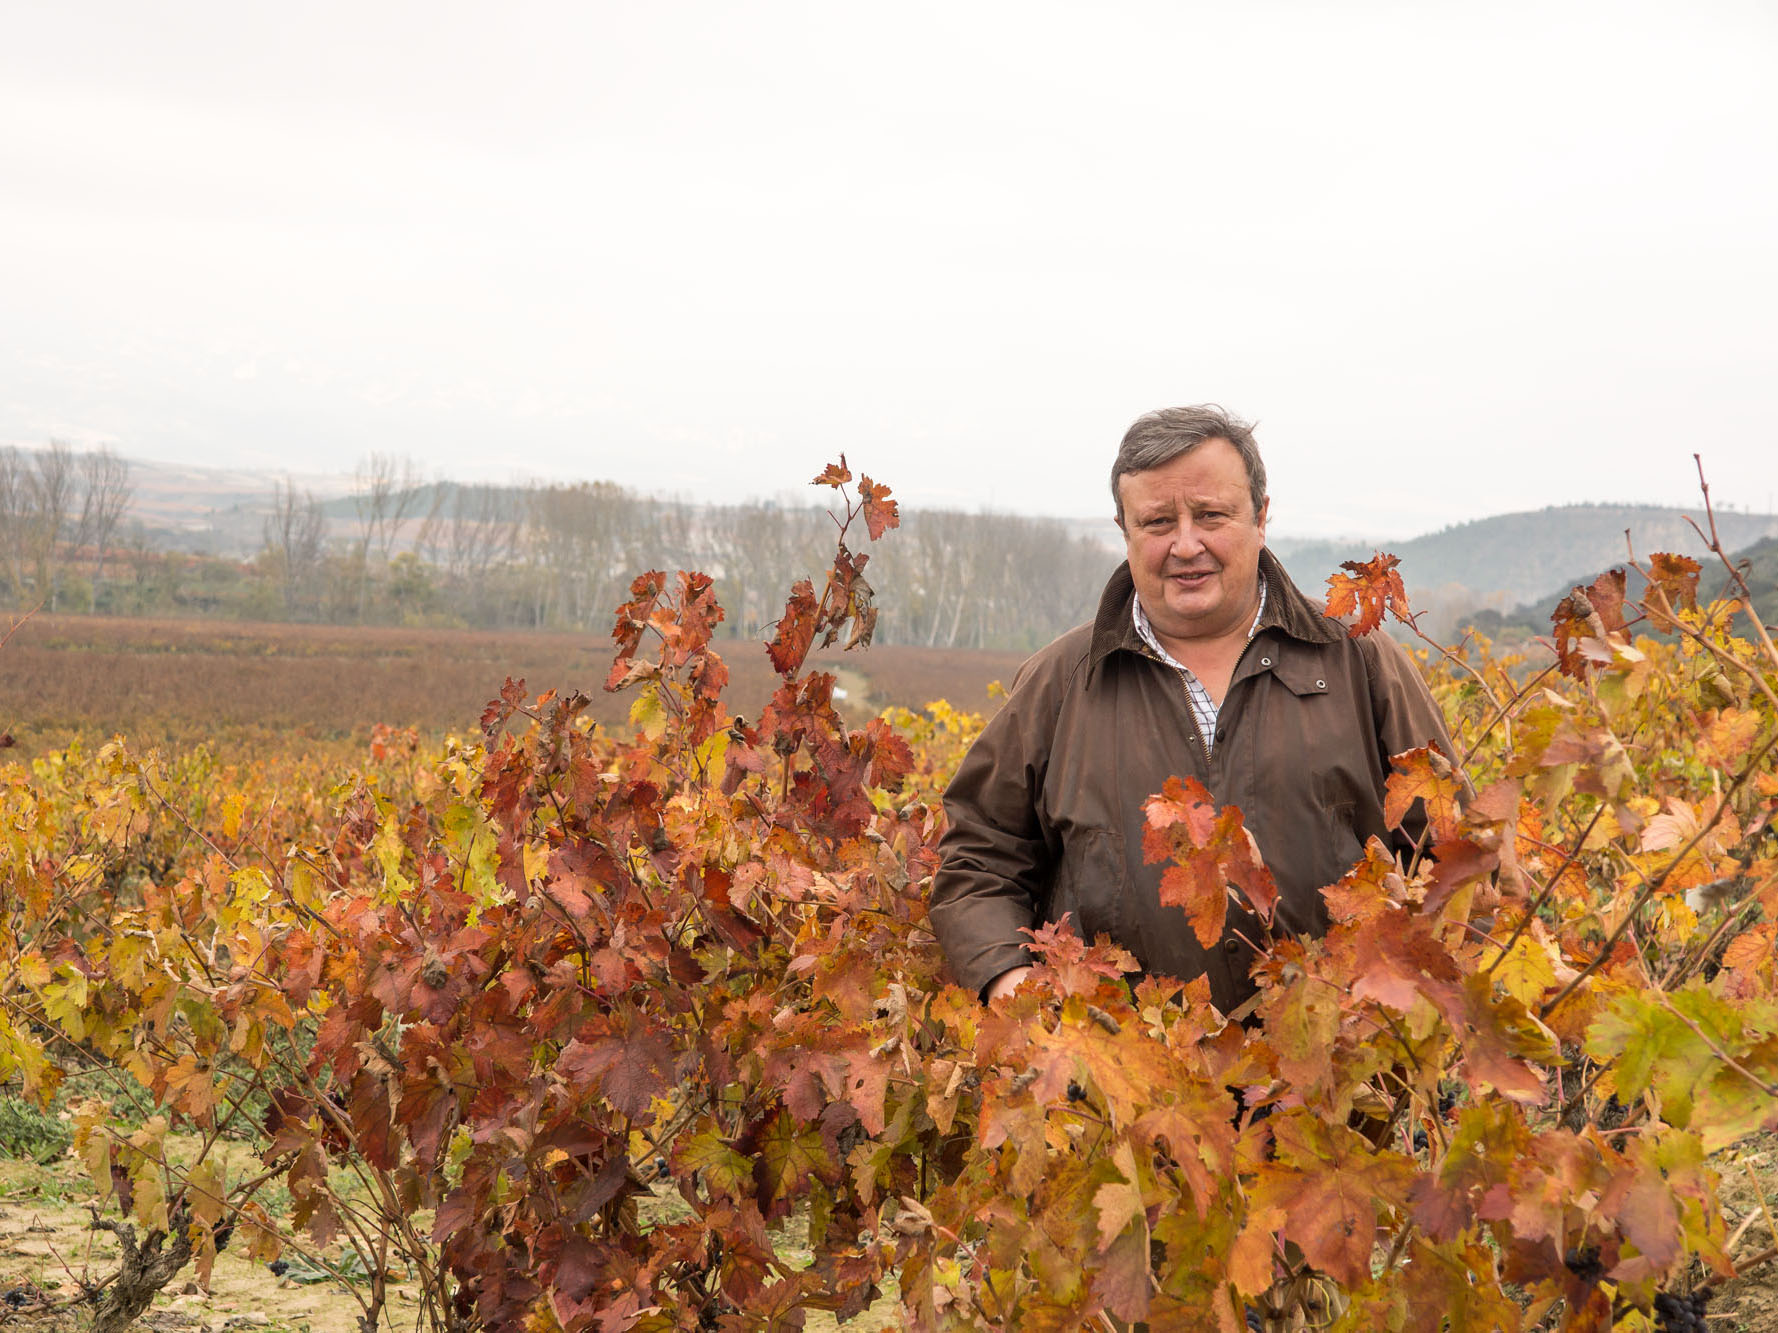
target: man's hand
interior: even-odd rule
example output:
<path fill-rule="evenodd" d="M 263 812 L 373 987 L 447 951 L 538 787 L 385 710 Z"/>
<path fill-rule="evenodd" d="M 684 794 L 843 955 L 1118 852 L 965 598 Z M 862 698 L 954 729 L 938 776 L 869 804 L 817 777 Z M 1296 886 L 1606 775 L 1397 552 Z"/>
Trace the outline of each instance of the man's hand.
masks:
<path fill-rule="evenodd" d="M 996 977 L 988 986 L 985 998 L 989 1003 L 1015 991 L 1034 969 L 1027 965 L 1012 968 Z"/>

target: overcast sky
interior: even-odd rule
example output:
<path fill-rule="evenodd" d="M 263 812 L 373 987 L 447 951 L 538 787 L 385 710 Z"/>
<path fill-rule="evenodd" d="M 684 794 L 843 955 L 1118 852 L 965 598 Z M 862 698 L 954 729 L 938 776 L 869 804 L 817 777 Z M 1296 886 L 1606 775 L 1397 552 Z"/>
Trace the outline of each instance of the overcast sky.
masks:
<path fill-rule="evenodd" d="M 454 4 L 81 3 L 10 5 L 0 46 L 0 441 L 109 443 L 128 455 L 222 466 L 345 472 L 370 449 L 411 454 L 429 475 L 591 477 L 707 500 L 796 489 L 840 450 L 909 501 L 1070 515 L 1108 512 L 1104 476 L 1127 422 L 1155 405 L 1214 400 L 1257 419 L 1272 475 L 1274 532 L 1404 536 L 1491 513 L 1583 500 L 1692 501 L 1696 449 L 1720 499 L 1766 510 L 1778 487 L 1778 14 L 1771 1 L 1105 4 Z"/>

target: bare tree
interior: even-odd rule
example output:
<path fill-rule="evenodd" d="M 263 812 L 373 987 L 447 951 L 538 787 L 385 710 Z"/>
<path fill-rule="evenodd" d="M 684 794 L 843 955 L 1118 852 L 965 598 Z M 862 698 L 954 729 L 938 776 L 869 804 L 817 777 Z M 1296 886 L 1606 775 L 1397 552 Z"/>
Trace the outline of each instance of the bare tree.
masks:
<path fill-rule="evenodd" d="M 75 469 L 73 450 L 67 442 L 53 439 L 47 448 L 37 453 L 35 469 L 26 473 L 26 486 L 32 512 L 28 528 L 28 549 L 34 573 L 37 596 L 46 600 L 50 611 L 57 610 L 60 572 L 59 546 L 72 501 Z"/>
<path fill-rule="evenodd" d="M 280 581 L 286 614 L 294 609 L 300 589 L 320 566 L 326 521 L 319 502 L 306 490 L 299 495 L 292 482 L 286 480 L 274 485 L 272 509 L 264 524 L 262 555 Z"/>
<path fill-rule="evenodd" d="M 507 487 L 439 482 L 435 487 L 432 502 L 416 543 L 427 561 L 441 567 L 452 583 L 476 585 L 497 565 L 516 558 L 521 527 L 522 505 L 518 491 Z"/>
<path fill-rule="evenodd" d="M 81 510 L 75 542 L 77 549 L 90 544 L 94 547 L 93 606 L 97 610 L 99 587 L 102 581 L 106 554 L 115 534 L 117 526 L 133 494 L 128 463 L 106 447 L 83 454 L 81 462 L 83 489 Z"/>
<path fill-rule="evenodd" d="M 27 479 L 27 466 L 17 448 L 0 449 L 0 567 L 14 603 L 21 602 L 25 595 L 26 570 L 32 509 Z"/>
<path fill-rule="evenodd" d="M 370 581 L 369 556 L 374 546 L 385 563 L 403 520 L 419 498 L 417 471 L 411 459 L 404 456 L 371 452 L 360 466 L 356 474 L 352 503 L 358 519 L 359 529 L 354 551 L 354 571 L 358 584 L 358 618 L 361 623 L 365 617 Z"/>
<path fill-rule="evenodd" d="M 383 560 L 389 560 L 392 545 L 399 541 L 403 523 L 416 513 L 422 493 L 418 470 L 413 460 L 407 456 L 383 455 L 372 453 L 367 470 L 381 517 L 377 533 L 379 553 Z"/>
<path fill-rule="evenodd" d="M 620 584 L 636 515 L 635 499 L 613 482 L 539 486 L 529 493 L 525 526 L 525 546 L 534 568 L 534 619 L 537 624 L 558 623 L 589 627 L 616 603 L 608 594 Z"/>

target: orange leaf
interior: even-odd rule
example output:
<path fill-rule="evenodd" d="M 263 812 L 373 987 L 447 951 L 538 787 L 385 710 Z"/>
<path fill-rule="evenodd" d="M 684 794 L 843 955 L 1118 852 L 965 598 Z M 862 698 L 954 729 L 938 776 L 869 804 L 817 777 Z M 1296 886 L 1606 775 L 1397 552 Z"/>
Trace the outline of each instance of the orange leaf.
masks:
<path fill-rule="evenodd" d="M 899 525 L 898 503 L 890 497 L 890 488 L 872 481 L 867 475 L 860 480 L 860 493 L 862 501 L 862 510 L 870 537 L 874 541 L 881 538 L 884 532 Z"/>
<path fill-rule="evenodd" d="M 1701 567 L 1698 561 L 1689 557 L 1667 553 L 1656 553 L 1649 560 L 1649 583 L 1664 594 L 1670 606 L 1676 608 L 1695 608 L 1697 604 L 1697 589 Z M 1655 620 L 1658 628 L 1670 627 L 1665 617 L 1656 615 Z"/>
<path fill-rule="evenodd" d="M 1406 593 L 1398 570 L 1398 557 L 1380 552 L 1370 562 L 1342 562 L 1342 568 L 1351 574 L 1334 573 L 1328 580 L 1327 615 L 1341 619 L 1357 611 L 1360 617 L 1349 631 L 1355 637 L 1371 632 L 1381 624 L 1386 609 L 1394 612 L 1398 619 L 1406 621 L 1410 614 Z"/>
<path fill-rule="evenodd" d="M 1420 747 L 1392 758 L 1395 771 L 1387 778 L 1384 814 L 1389 827 L 1400 827 L 1416 801 L 1424 802 L 1425 816 L 1432 827 L 1435 844 L 1458 837 L 1458 798 L 1463 788 L 1449 760 L 1432 747 Z"/>
<path fill-rule="evenodd" d="M 1237 807 L 1229 806 L 1218 812 L 1208 791 L 1194 779 L 1169 778 L 1161 793 L 1145 802 L 1144 859 L 1150 864 L 1170 859 L 1175 863 L 1163 872 L 1158 890 L 1162 904 L 1184 909 L 1201 944 L 1208 949 L 1222 937 L 1228 888 L 1237 888 L 1262 919 L 1270 920 L 1278 890 Z"/>
<path fill-rule="evenodd" d="M 852 476 L 846 464 L 845 457 L 842 452 L 838 463 L 829 463 L 824 469 L 810 484 L 815 485 L 824 485 L 837 488 L 851 480 Z"/>

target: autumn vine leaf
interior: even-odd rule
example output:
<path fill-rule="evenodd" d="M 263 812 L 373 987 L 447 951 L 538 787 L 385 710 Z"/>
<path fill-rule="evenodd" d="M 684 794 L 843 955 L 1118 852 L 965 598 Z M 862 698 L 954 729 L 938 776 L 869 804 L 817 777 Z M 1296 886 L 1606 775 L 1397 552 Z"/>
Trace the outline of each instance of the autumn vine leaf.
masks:
<path fill-rule="evenodd" d="M 1223 935 L 1229 889 L 1238 890 L 1249 907 L 1268 923 L 1277 899 L 1277 887 L 1239 810 L 1231 805 L 1218 811 L 1208 791 L 1194 778 L 1169 778 L 1161 793 L 1145 801 L 1144 859 L 1147 863 L 1172 862 L 1162 873 L 1159 892 L 1162 904 L 1184 910 L 1200 943 L 1208 949 Z"/>
<path fill-rule="evenodd" d="M 866 475 L 861 479 L 859 488 L 863 512 L 870 538 L 874 541 L 880 539 L 885 532 L 899 525 L 899 504 L 891 498 L 890 488 L 874 482 Z"/>
<path fill-rule="evenodd" d="M 1613 652 L 1608 636 L 1626 628 L 1623 610 L 1626 574 L 1620 569 L 1606 572 L 1585 588 L 1577 586 L 1556 606 L 1551 616 L 1559 668 L 1566 675 L 1578 679 L 1584 676 L 1589 665 L 1598 666 L 1612 662 Z"/>
<path fill-rule="evenodd" d="M 794 585 L 782 616 L 778 622 L 773 638 L 768 645 L 768 653 L 774 669 L 782 675 L 793 675 L 800 670 L 812 645 L 817 626 L 818 606 L 811 581 L 804 579 Z"/>
<path fill-rule="evenodd" d="M 1391 611 L 1401 620 L 1408 621 L 1410 614 L 1407 596 L 1398 570 L 1399 560 L 1392 554 L 1378 553 L 1372 560 L 1365 562 L 1343 561 L 1341 567 L 1349 573 L 1333 573 L 1328 580 L 1327 615 L 1341 620 L 1357 611 L 1358 617 L 1349 632 L 1353 638 L 1370 633 L 1381 624 L 1386 610 Z"/>
<path fill-rule="evenodd" d="M 1650 586 L 1661 594 L 1661 602 L 1652 601 L 1649 608 L 1651 620 L 1657 629 L 1670 630 L 1674 625 L 1670 612 L 1682 609 L 1695 609 L 1697 605 L 1697 591 L 1701 567 L 1698 561 L 1690 557 L 1668 553 L 1656 553 L 1649 559 L 1648 578 Z"/>
<path fill-rule="evenodd" d="M 1197 782 L 1174 779 L 1142 807 L 1144 852 L 1196 940 L 1251 933 L 1256 996 L 1235 1021 L 1215 1011 L 1208 980 L 1144 976 L 1125 949 L 1079 938 L 1074 919 L 1029 925 L 1030 980 L 992 1006 L 948 983 L 926 908 L 945 818 L 937 796 L 984 719 L 940 705 L 851 723 L 836 710 L 833 674 L 809 668 L 815 645 L 868 640 L 876 611 L 857 525 L 877 539 L 896 526 L 896 502 L 841 460 L 816 478 L 846 501 L 828 572 L 794 586 L 766 651 L 779 679 L 752 723 L 729 712 L 715 579 L 692 571 L 641 573 L 617 614 L 610 685 L 636 689 L 631 729 L 587 727 L 584 696 L 501 684 L 480 737 L 440 744 L 385 727 L 343 773 L 272 754 L 176 767 L 120 742 L 1 769 L 0 1076 L 46 1104 L 69 1050 L 146 1090 L 147 1118 L 92 1100 L 70 1102 L 75 1152 L 93 1177 L 106 1224 L 207 1270 L 219 1250 L 362 1257 L 361 1326 L 384 1327 L 392 1282 L 415 1289 L 426 1333 L 598 1333 L 801 1328 L 819 1311 L 845 1323 L 894 1287 L 901 1308 L 872 1313 L 918 1333 L 1104 1325 L 1240 1330 L 1246 1306 L 1309 1322 L 1308 1294 L 1337 1296 L 1348 1328 L 1642 1328 L 1706 1274 L 1758 1268 L 1769 1238 L 1725 1225 L 1716 1160 L 1770 1125 L 1778 1072 L 1778 781 L 1770 774 L 1778 655 L 1733 634 L 1739 607 L 1691 614 L 1697 563 L 1661 555 L 1639 599 L 1614 570 L 1573 591 L 1556 636 L 1584 680 L 1475 644 L 1427 667 L 1479 795 L 1442 753 L 1400 755 L 1383 794 L 1386 823 L 1431 831 L 1425 858 L 1372 829 L 1350 870 L 1322 891 L 1324 935 L 1271 930 L 1277 891 L 1239 812 Z M 1330 601 L 1367 631 L 1407 609 L 1392 556 L 1338 574 Z M 1684 641 L 1626 638 L 1653 604 L 1683 615 Z M 240 1139 L 261 1158 L 245 1178 L 214 1147 Z M 273 1215 L 252 1194 L 272 1184 L 290 1203 Z"/>
<path fill-rule="evenodd" d="M 1394 770 L 1386 780 L 1384 815 L 1390 827 L 1400 828 L 1417 802 L 1421 802 L 1436 843 L 1454 840 L 1459 836 L 1460 803 L 1464 784 L 1448 758 L 1429 745 L 1396 756 L 1391 760 Z"/>

